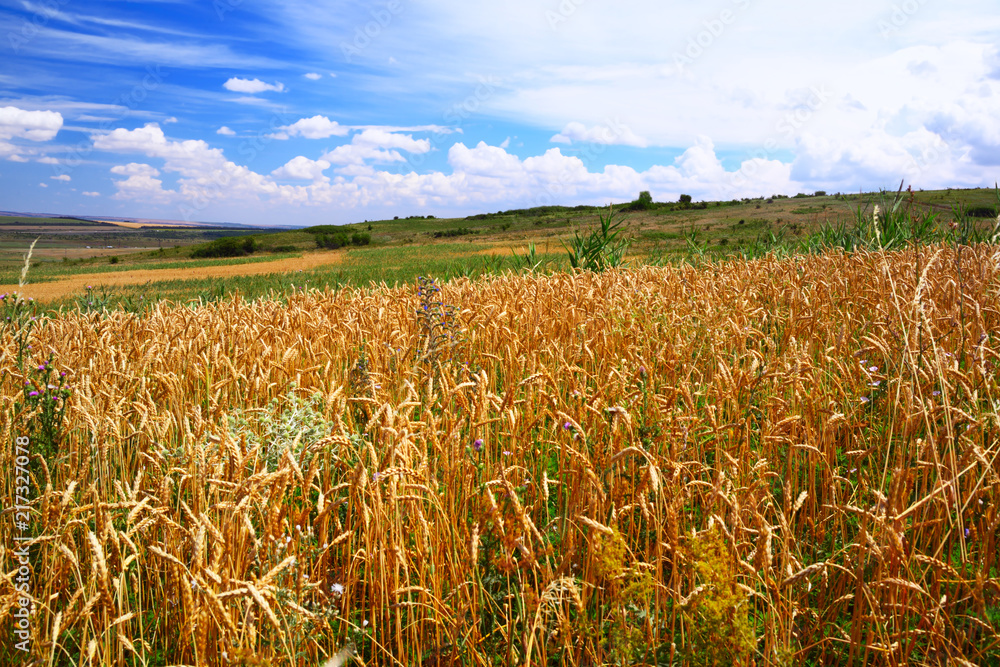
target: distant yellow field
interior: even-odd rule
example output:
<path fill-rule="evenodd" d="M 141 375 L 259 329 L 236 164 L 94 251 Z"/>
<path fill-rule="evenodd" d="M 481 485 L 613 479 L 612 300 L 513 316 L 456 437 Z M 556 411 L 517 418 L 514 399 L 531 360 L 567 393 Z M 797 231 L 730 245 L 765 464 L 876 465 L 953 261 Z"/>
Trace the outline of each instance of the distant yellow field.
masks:
<path fill-rule="evenodd" d="M 138 223 L 125 222 L 108 220 L 95 220 L 97 222 L 135 229 L 140 229 L 149 226 L 144 224 Z"/>
<path fill-rule="evenodd" d="M 307 253 L 299 257 L 280 259 L 271 262 L 154 270 L 141 269 L 108 273 L 79 274 L 63 280 L 34 284 L 30 282 L 20 288 L 16 285 L 0 285 L 0 293 L 16 291 L 26 298 L 30 297 L 41 302 L 49 301 L 84 292 L 87 287 L 136 285 L 160 281 L 238 276 L 303 271 L 323 265 L 342 263 L 345 250 Z"/>
<path fill-rule="evenodd" d="M 161 228 L 166 227 L 171 228 L 186 229 L 197 228 L 201 225 L 193 224 L 186 224 L 172 223 L 165 225 L 162 223 L 142 223 L 121 221 L 103 220 L 94 220 L 98 222 L 135 229 L 150 228 Z"/>

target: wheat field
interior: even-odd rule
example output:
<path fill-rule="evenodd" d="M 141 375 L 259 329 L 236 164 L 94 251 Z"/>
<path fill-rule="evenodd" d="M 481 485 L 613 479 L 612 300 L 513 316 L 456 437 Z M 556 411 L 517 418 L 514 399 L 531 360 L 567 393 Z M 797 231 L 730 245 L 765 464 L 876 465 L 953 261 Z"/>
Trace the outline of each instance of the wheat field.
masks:
<path fill-rule="evenodd" d="M 26 352 L 10 328 L 4 331 L 0 401 L 4 471 L 15 470 L 15 439 L 34 429 L 45 406 L 24 399 L 40 374 L 63 373 L 70 391 L 50 456 L 32 456 L 31 656 L 17 652 L 5 621 L 0 661 L 53 665 L 318 665 L 334 654 L 370 665 L 960 665 L 1000 663 L 1000 387 L 1000 255 L 994 246 L 937 245 L 894 252 L 856 252 L 542 275 L 527 273 L 400 287 L 301 292 L 287 299 L 158 305 L 146 313 L 67 314 L 35 323 Z M 0 618 L 10 618 L 19 598 L 11 523 L 5 516 L 0 533 Z M 15 497 L 13 471 L 0 481 L 4 499 Z"/>

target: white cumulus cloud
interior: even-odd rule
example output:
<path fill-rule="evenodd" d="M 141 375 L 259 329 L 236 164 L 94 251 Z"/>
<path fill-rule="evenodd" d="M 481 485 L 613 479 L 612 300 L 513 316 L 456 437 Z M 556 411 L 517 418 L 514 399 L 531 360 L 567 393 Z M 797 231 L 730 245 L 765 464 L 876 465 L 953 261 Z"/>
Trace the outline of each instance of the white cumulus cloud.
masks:
<path fill-rule="evenodd" d="M 272 84 L 267 83 L 256 78 L 252 79 L 244 79 L 236 77 L 232 77 L 223 84 L 224 88 L 230 91 L 248 94 L 255 94 L 268 91 L 281 92 L 285 92 L 285 86 L 279 82 Z"/>
<path fill-rule="evenodd" d="M 0 139 L 22 138 L 37 142 L 48 141 L 54 138 L 63 125 L 63 117 L 59 112 L 44 110 L 26 110 L 11 106 L 0 107 Z"/>
<path fill-rule="evenodd" d="M 112 173 L 130 176 L 123 181 L 116 181 L 119 192 L 114 196 L 119 199 L 142 199 L 148 195 L 151 201 L 176 200 L 182 214 L 199 211 L 212 202 L 221 201 L 243 202 L 256 200 L 262 196 L 288 203 L 300 203 L 307 197 L 298 186 L 279 186 L 270 177 L 229 161 L 220 149 L 211 147 L 203 140 L 190 140 L 178 141 L 167 138 L 157 123 L 150 123 L 134 130 L 119 128 L 109 133 L 95 136 L 94 149 L 115 153 L 139 153 L 164 160 L 162 171 L 178 174 L 177 190 L 164 190 L 160 180 L 152 177 L 159 174 L 153 166 L 134 163 L 112 168 Z"/>
<path fill-rule="evenodd" d="M 111 173 L 118 175 L 133 176 L 146 176 L 151 177 L 159 175 L 160 171 L 150 165 L 139 163 L 131 163 L 124 165 L 116 165 L 111 168 Z"/>
<path fill-rule="evenodd" d="M 574 142 L 592 143 L 607 145 L 625 145 L 639 147 L 647 147 L 649 144 L 647 140 L 637 135 L 627 126 L 615 121 L 609 121 L 604 124 L 587 127 L 582 123 L 573 121 L 567 124 L 561 132 L 551 138 L 551 142 L 570 144 Z"/>
<path fill-rule="evenodd" d="M 127 176 L 124 180 L 114 181 L 117 191 L 112 198 L 122 200 L 134 200 L 158 203 L 165 203 L 171 200 L 175 193 L 163 189 L 161 180 L 155 177 L 161 172 L 150 165 L 139 163 L 131 163 L 124 165 L 116 165 L 110 169 L 113 174 Z"/>
<path fill-rule="evenodd" d="M 430 141 L 426 139 L 415 139 L 410 135 L 395 133 L 379 128 L 370 128 L 354 135 L 350 144 L 339 146 L 323 155 L 323 159 L 337 165 L 361 165 L 368 161 L 379 163 L 402 162 L 406 160 L 399 151 L 415 154 L 421 154 L 429 152 L 431 148 Z"/>
<path fill-rule="evenodd" d="M 320 80 L 322 77 L 322 75 L 314 72 L 310 72 L 303 75 L 306 78 L 312 80 Z"/>
<path fill-rule="evenodd" d="M 336 121 L 332 121 L 323 115 L 317 115 L 310 118 L 303 118 L 290 125 L 277 128 L 282 131 L 278 133 L 273 138 L 286 139 L 291 136 L 299 136 L 310 139 L 324 139 L 333 136 L 346 136 L 351 129 L 341 125 Z"/>
<path fill-rule="evenodd" d="M 368 145 L 347 144 L 338 147 L 324 154 L 322 158 L 331 163 L 341 165 L 360 165 L 368 161 L 379 163 L 404 162 L 405 158 L 397 151 L 380 149 L 374 146 Z"/>
<path fill-rule="evenodd" d="M 216 132 L 216 134 L 227 136 L 235 136 L 236 132 L 226 126 L 221 126 Z"/>
<path fill-rule="evenodd" d="M 331 163 L 325 160 L 312 160 L 302 156 L 297 156 L 282 166 L 272 171 L 271 174 L 276 178 L 294 180 L 325 181 L 330 179 L 321 173 L 330 167 Z"/>
<path fill-rule="evenodd" d="M 366 129 L 352 138 L 352 143 L 359 145 L 368 145 L 387 149 L 394 148 L 403 150 L 412 153 L 427 153 L 430 149 L 430 141 L 426 139 L 415 139 L 410 135 L 405 135 L 391 132 L 375 128 L 377 129 Z"/>

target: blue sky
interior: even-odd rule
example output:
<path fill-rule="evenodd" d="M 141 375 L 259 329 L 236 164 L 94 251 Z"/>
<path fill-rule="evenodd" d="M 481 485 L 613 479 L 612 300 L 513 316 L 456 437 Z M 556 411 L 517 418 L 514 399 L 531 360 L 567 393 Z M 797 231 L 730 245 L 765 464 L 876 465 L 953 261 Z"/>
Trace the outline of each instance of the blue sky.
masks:
<path fill-rule="evenodd" d="M 703 199 L 897 187 L 902 178 L 917 188 L 992 186 L 1000 177 L 1000 14 L 995 0 L 946 4 L 927 0 L 845 0 L 834 4 L 784 0 L 651 1 L 515 0 L 489 3 L 448 0 L 333 1 L 183 0 L 88 2 L 78 0 L 0 2 L 0 210 L 289 225 L 348 222 L 411 215 L 450 216 L 546 204 L 601 204 L 626 201 L 649 189 L 657 201 L 675 200 L 682 192 Z"/>

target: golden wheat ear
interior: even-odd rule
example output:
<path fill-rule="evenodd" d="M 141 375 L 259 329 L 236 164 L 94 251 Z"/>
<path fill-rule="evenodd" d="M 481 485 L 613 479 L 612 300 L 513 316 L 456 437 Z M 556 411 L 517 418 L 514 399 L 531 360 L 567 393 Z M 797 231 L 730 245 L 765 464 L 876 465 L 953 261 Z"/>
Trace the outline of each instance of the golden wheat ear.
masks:
<path fill-rule="evenodd" d="M 349 643 L 342 648 L 333 656 L 321 665 L 321 667 L 342 667 L 348 663 L 356 654 L 354 645 Z"/>

